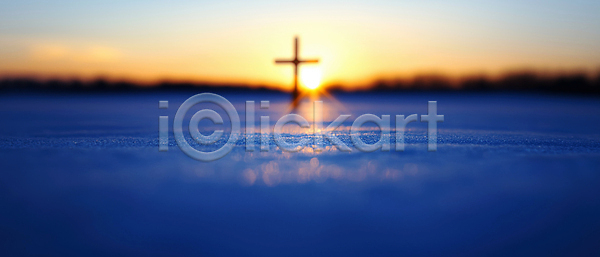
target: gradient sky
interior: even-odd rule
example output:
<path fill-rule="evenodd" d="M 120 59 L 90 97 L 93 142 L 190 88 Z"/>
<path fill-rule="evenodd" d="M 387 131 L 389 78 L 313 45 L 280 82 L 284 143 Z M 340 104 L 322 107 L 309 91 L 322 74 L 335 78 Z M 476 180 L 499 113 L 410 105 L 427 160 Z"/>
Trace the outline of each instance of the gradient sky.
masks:
<path fill-rule="evenodd" d="M 424 1 L 135 1 L 20 1 L 2 1 L 0 12 L 0 74 L 11 75 L 30 74 L 48 76 L 78 76 L 84 78 L 100 76 L 150 81 L 162 79 L 204 80 L 222 82 L 262 83 L 290 86 L 292 67 L 274 65 L 273 59 L 291 57 L 293 35 L 301 36 L 301 57 L 318 57 L 323 62 L 311 68 L 322 71 L 324 83 L 360 84 L 379 77 L 408 76 L 417 73 L 437 72 L 458 75 L 477 73 L 492 74 L 513 69 L 563 70 L 582 69 L 594 71 L 600 67 L 600 1 Z"/>

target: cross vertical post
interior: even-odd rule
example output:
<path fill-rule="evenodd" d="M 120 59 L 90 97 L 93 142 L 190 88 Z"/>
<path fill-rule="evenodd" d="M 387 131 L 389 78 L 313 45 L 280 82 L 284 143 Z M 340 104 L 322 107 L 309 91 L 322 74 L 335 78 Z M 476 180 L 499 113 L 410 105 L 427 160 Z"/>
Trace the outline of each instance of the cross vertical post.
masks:
<path fill-rule="evenodd" d="M 299 40 L 297 36 L 295 37 L 294 46 L 294 58 L 292 59 L 276 59 L 275 62 L 277 64 L 287 64 L 289 63 L 294 65 L 294 87 L 292 95 L 294 101 L 297 101 L 299 96 L 298 85 L 299 68 L 299 64 L 306 63 L 317 63 L 320 61 L 317 59 L 309 59 L 303 60 L 299 58 Z"/>

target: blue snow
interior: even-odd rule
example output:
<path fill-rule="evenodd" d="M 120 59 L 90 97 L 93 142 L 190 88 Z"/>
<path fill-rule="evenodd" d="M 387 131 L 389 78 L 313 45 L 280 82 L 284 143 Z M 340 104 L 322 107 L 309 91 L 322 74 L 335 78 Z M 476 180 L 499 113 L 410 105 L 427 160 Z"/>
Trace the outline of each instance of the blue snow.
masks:
<path fill-rule="evenodd" d="M 198 162 L 180 151 L 171 131 L 168 152 L 158 152 L 158 116 L 169 116 L 171 124 L 179 105 L 193 94 L 185 93 L 99 94 L 2 94 L 0 101 L 0 256 L 89 256 L 425 256 L 438 255 L 485 256 L 600 256 L 600 101 L 597 97 L 524 94 L 458 93 L 384 93 L 337 94 L 334 99 L 323 98 L 329 122 L 341 114 L 353 115 L 336 134 L 344 142 L 351 143 L 349 128 L 360 114 L 391 115 L 393 128 L 395 115 L 427 114 L 427 101 L 438 101 L 438 113 L 445 115 L 445 121 L 438 124 L 438 152 L 427 152 L 427 123 L 415 122 L 408 124 L 405 151 L 394 151 L 394 130 L 392 134 L 392 150 L 388 152 L 340 152 L 325 139 L 325 151 L 318 153 L 308 147 L 297 153 L 282 152 L 271 139 L 269 152 L 260 152 L 260 134 L 253 135 L 257 148 L 252 152 L 245 151 L 245 138 L 237 141 L 232 152 L 215 162 Z M 223 94 L 237 109 L 244 127 L 245 101 L 270 101 L 270 109 L 256 109 L 256 126 L 258 134 L 260 115 L 270 115 L 270 125 L 287 112 L 289 96 L 277 93 L 230 94 Z M 217 128 L 230 133 L 228 117 L 215 104 L 200 104 L 195 110 L 214 108 L 226 120 L 223 126 L 201 121 L 206 136 Z M 380 130 L 369 122 L 360 133 L 366 143 L 377 142 Z M 291 143 L 313 136 L 305 131 L 293 131 L 296 125 L 286 125 L 292 130 L 283 136 Z M 312 105 L 306 100 L 297 112 L 311 120 Z M 196 149 L 213 150 L 225 144 L 227 137 L 210 146 L 193 145 Z M 169 101 L 169 109 L 158 109 L 158 101 Z"/>

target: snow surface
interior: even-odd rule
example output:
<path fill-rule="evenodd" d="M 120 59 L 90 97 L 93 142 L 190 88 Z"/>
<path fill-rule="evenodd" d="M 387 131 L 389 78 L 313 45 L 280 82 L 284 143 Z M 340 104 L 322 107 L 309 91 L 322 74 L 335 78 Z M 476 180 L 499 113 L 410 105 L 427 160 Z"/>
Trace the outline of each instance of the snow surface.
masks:
<path fill-rule="evenodd" d="M 308 147 L 297 153 L 281 152 L 271 139 L 269 152 L 259 152 L 259 135 L 254 136 L 257 147 L 254 152 L 245 152 L 244 140 L 239 140 L 231 153 L 214 162 L 198 162 L 179 150 L 171 132 L 168 152 L 158 152 L 158 116 L 169 115 L 171 123 L 179 105 L 192 94 L 181 93 L 147 93 L 143 94 L 58 95 L 6 94 L 0 96 L 0 171 L 0 251 L 5 255 L 114 255 L 273 256 L 486 255 L 598 255 L 600 236 L 600 100 L 591 97 L 521 94 L 442 94 L 420 93 L 398 94 L 339 94 L 335 100 L 325 99 L 327 122 L 342 114 L 353 115 L 336 134 L 346 143 L 350 142 L 349 125 L 360 114 L 391 115 L 394 125 L 394 115 L 427 114 L 427 100 L 438 100 L 438 113 L 445 115 L 445 121 L 438 124 L 438 152 L 427 152 L 427 123 L 415 122 L 408 125 L 405 152 L 395 152 L 392 145 L 391 152 L 339 152 L 325 139 L 326 150 L 318 154 Z M 238 109 L 244 127 L 245 100 L 257 101 L 257 128 L 260 115 L 270 115 L 272 127 L 276 120 L 286 113 L 288 96 L 281 94 L 231 94 L 223 94 Z M 379 129 L 368 123 L 361 132 L 361 138 L 369 144 L 379 139 Z M 285 139 L 296 142 L 313 136 L 289 124 Z M 222 127 L 203 120 L 200 125 L 209 133 L 217 127 L 230 133 L 228 119 Z M 311 121 L 311 104 L 304 102 L 297 112 Z M 213 150 L 227 142 L 225 137 L 212 147 L 192 144 L 196 149 Z M 258 109 L 260 100 L 272 101 L 269 110 Z M 157 108 L 159 100 L 168 100 L 170 109 Z M 224 112 L 210 104 L 200 104 L 197 109 L 212 107 L 225 117 Z"/>

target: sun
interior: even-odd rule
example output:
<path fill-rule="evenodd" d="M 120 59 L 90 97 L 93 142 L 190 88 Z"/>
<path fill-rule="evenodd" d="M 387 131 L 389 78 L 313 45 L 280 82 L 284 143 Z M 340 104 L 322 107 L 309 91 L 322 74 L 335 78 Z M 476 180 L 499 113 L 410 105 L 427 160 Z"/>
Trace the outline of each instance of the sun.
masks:
<path fill-rule="evenodd" d="M 319 87 L 321 83 L 322 76 L 322 72 L 320 68 L 316 67 L 306 67 L 302 69 L 300 76 L 301 81 L 304 86 L 305 87 L 309 89 L 313 90 Z"/>

